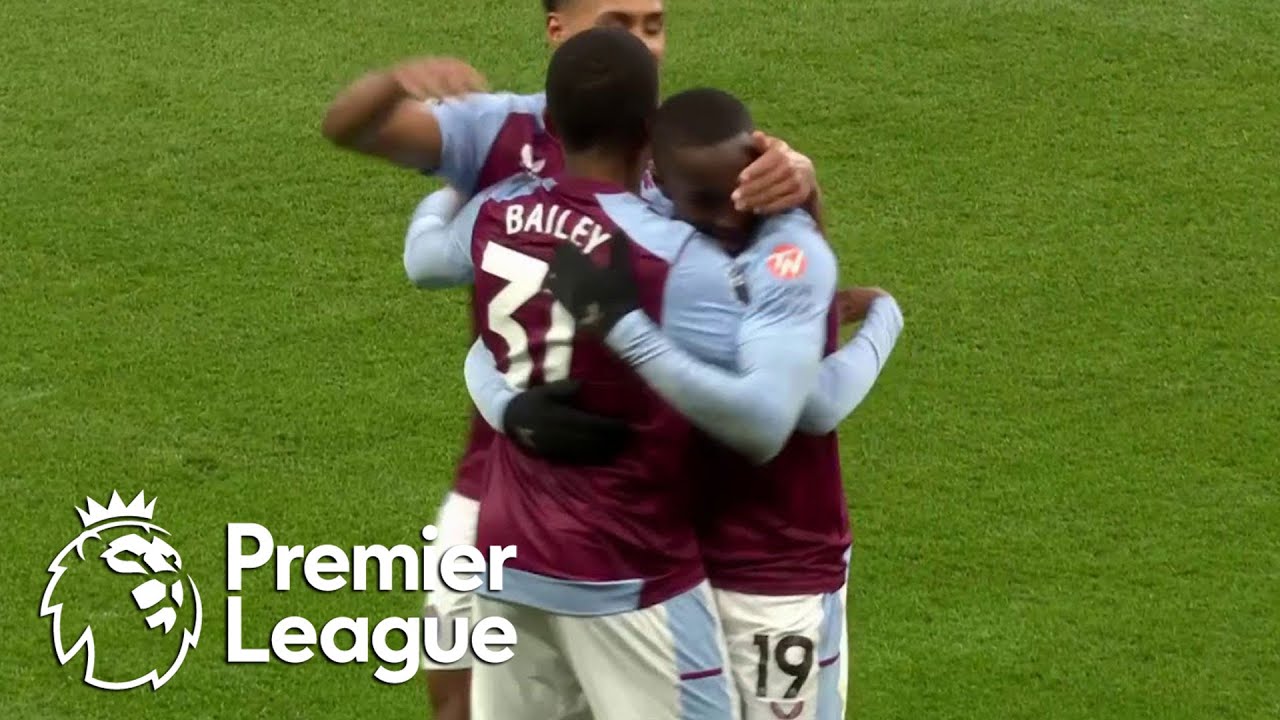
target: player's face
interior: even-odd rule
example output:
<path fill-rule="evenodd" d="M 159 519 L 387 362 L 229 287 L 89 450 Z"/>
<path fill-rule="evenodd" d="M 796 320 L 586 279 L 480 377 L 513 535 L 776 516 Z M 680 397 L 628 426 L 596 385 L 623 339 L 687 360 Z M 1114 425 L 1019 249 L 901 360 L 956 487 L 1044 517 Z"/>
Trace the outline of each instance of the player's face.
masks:
<path fill-rule="evenodd" d="M 663 191 L 673 203 L 676 216 L 719 240 L 729 249 L 738 250 L 746 245 L 757 222 L 755 215 L 735 209 L 730 195 L 737 188 L 739 175 L 757 156 L 750 134 L 744 133 L 731 139 L 712 146 L 679 149 L 655 155 L 655 175 Z"/>
<path fill-rule="evenodd" d="M 664 6 L 663 0 L 570 0 L 563 11 L 549 15 L 547 21 L 548 38 L 553 47 L 557 47 L 567 39 L 578 33 L 594 27 L 619 27 L 625 29 L 643 41 L 660 62 L 664 57 L 666 40 Z"/>

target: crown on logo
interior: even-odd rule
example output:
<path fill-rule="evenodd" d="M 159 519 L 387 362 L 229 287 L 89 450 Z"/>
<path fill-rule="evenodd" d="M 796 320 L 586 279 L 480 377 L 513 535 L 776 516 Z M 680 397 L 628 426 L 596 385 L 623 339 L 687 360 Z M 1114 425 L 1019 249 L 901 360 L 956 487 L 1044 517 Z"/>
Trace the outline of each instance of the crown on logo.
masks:
<path fill-rule="evenodd" d="M 91 498 L 87 498 L 87 509 L 76 508 L 83 525 L 87 528 L 100 522 L 117 518 L 132 518 L 148 520 L 152 520 L 155 501 L 154 497 L 149 503 L 145 503 L 144 492 L 140 492 L 127 506 L 122 500 L 117 492 L 113 491 L 110 501 L 105 507 Z"/>

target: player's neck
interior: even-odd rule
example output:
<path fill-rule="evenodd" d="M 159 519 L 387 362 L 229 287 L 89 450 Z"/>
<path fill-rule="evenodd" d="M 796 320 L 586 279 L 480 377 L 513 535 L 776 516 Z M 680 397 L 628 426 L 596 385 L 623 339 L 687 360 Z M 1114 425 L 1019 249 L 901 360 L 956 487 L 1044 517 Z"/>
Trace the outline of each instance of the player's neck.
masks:
<path fill-rule="evenodd" d="M 569 176 L 589 179 L 618 185 L 632 192 L 639 192 L 644 168 L 639 159 L 627 159 L 588 151 L 580 153 L 566 153 L 564 173 Z"/>

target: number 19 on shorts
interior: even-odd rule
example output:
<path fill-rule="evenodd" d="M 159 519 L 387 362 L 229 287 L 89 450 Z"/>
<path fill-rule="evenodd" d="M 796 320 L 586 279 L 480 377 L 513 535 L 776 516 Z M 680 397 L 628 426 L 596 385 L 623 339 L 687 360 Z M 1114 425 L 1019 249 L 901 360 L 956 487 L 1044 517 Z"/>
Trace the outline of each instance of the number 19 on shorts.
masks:
<path fill-rule="evenodd" d="M 797 698 L 814 668 L 814 643 L 810 638 L 799 635 L 784 635 L 771 644 L 770 636 L 763 634 L 756 634 L 753 640 L 758 653 L 756 697 L 790 699 Z M 781 683 L 787 684 L 780 696 L 777 691 Z"/>

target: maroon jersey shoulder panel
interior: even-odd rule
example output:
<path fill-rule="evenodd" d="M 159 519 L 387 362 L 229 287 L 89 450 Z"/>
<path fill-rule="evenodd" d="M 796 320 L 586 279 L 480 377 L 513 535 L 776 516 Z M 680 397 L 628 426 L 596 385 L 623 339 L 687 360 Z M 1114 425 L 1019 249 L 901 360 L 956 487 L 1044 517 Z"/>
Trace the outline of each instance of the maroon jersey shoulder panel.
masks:
<path fill-rule="evenodd" d="M 491 147 L 480 172 L 477 187 L 478 191 L 490 187 L 514 175 L 524 172 L 544 176 L 550 176 L 560 173 L 564 164 L 563 152 L 557 139 L 546 130 L 544 119 L 532 113 L 512 113 L 506 118 Z"/>

